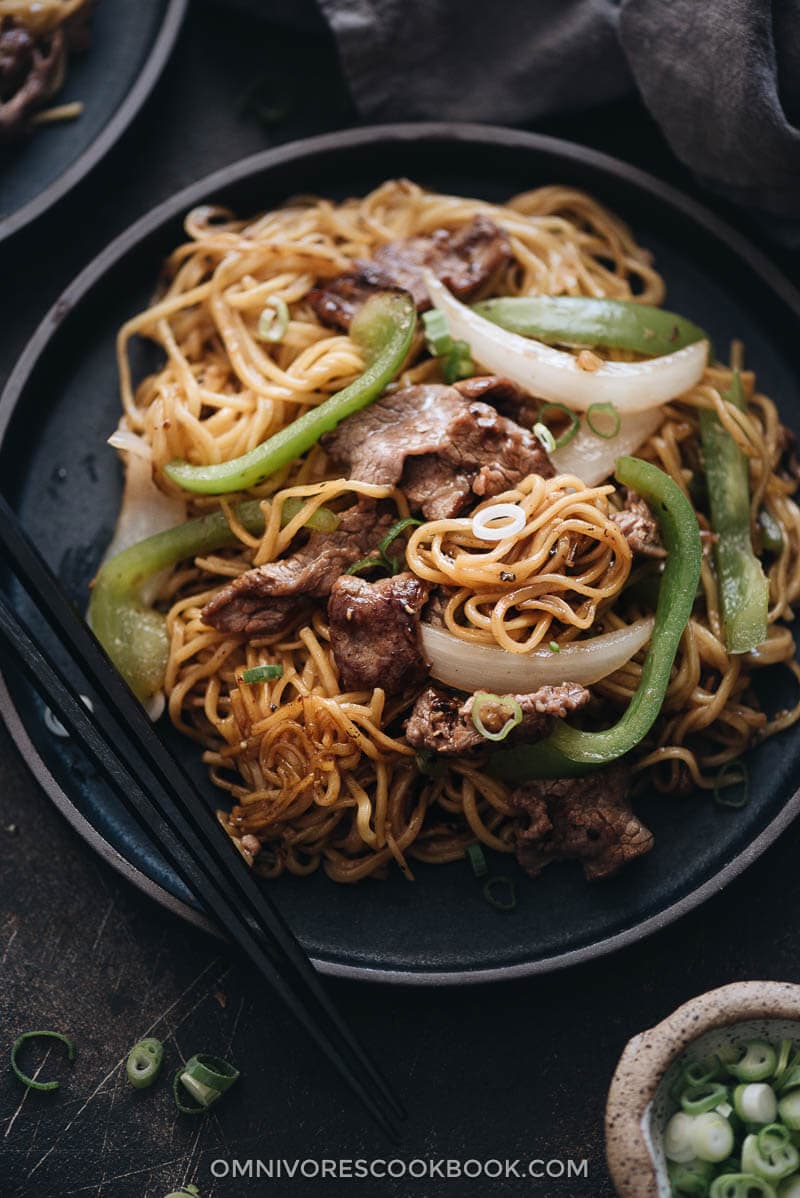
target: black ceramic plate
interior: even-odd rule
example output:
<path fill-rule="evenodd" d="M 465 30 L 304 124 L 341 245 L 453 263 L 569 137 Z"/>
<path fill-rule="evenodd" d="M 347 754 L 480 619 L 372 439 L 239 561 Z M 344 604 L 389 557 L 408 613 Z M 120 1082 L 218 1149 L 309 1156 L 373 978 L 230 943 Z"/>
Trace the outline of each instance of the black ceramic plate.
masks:
<path fill-rule="evenodd" d="M 107 152 L 132 121 L 159 78 L 177 36 L 189 0 L 100 0 L 92 16 L 90 49 L 71 57 L 65 84 L 53 104 L 81 101 L 85 108 L 77 120 L 39 127 L 27 141 L 0 150 L 0 242 L 39 216 L 85 176 Z"/>
<path fill-rule="evenodd" d="M 215 199 L 245 214 L 274 204 L 292 193 L 314 191 L 335 197 L 362 193 L 387 176 L 406 175 L 432 187 L 499 200 L 523 189 L 557 181 L 588 189 L 629 221 L 641 242 L 652 248 L 668 284 L 669 304 L 707 328 L 719 347 L 735 335 L 743 338 L 762 387 L 778 399 L 786 421 L 800 427 L 800 383 L 795 366 L 800 298 L 761 256 L 705 210 L 630 167 L 580 147 L 520 132 L 476 126 L 412 125 L 366 129 L 330 135 L 267 152 L 211 176 L 162 205 L 121 236 L 73 283 L 37 332 L 0 400 L 0 476 L 25 525 L 79 603 L 113 527 L 121 489 L 117 460 L 104 441 L 119 419 L 113 336 L 121 322 L 148 301 L 163 255 L 180 240 L 183 213 L 197 203 Z M 644 936 L 697 905 L 746 867 L 792 821 L 800 805 L 800 732 L 799 728 L 764 744 L 752 757 L 752 798 L 743 811 L 720 810 L 703 794 L 684 799 L 645 798 L 640 812 L 656 834 L 655 851 L 607 884 L 588 886 L 575 865 L 552 866 L 538 882 L 518 876 L 519 907 L 511 914 L 501 914 L 486 905 L 466 863 L 417 868 L 413 886 L 397 875 L 387 882 L 338 887 L 323 876 L 275 883 L 273 894 L 314 959 L 329 973 L 412 982 L 464 982 L 551 970 L 613 950 Z M 185 890 L 66 741 L 56 739 L 45 726 L 41 704 L 18 678 L 8 677 L 2 707 L 13 734 L 40 783 L 100 852 L 159 901 L 195 920 L 200 918 Z M 174 749 L 190 767 L 207 802 L 217 802 L 189 743 L 173 736 Z M 501 871 L 515 873 L 514 862 L 502 861 Z M 777 702 L 780 677 L 770 683 Z"/>

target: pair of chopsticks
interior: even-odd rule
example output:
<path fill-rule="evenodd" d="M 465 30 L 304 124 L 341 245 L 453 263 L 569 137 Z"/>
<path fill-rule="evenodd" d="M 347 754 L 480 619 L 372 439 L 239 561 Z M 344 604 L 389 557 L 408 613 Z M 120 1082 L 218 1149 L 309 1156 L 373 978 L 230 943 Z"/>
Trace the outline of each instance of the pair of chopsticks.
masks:
<path fill-rule="evenodd" d="M 305 952 L 179 763 L 165 746 L 137 699 L 110 663 L 103 650 L 20 525 L 8 502 L 0 495 L 0 544 L 3 560 L 17 578 L 93 692 L 93 710 L 88 709 L 72 685 L 0 593 L 0 657 L 22 671 L 211 916 L 280 997 L 345 1080 L 389 1139 L 397 1143 L 396 1121 L 404 1117 L 404 1110 L 334 1007 Z"/>

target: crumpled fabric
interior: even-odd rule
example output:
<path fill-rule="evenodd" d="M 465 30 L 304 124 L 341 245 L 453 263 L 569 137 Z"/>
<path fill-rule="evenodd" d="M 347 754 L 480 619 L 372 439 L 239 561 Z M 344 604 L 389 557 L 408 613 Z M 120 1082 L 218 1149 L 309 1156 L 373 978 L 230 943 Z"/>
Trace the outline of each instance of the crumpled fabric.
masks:
<path fill-rule="evenodd" d="M 800 0 L 623 0 L 620 17 L 620 38 L 639 92 L 675 152 L 700 180 L 742 205 L 789 218 L 800 218 Z"/>
<path fill-rule="evenodd" d="M 704 185 L 760 214 L 768 214 L 773 227 L 800 241 L 800 0 L 495 0 L 238 0 L 239 4 L 268 18 L 291 22 L 309 30 L 311 15 L 328 23 L 359 115 L 367 121 L 452 120 L 528 125 L 544 118 L 605 104 L 637 91 L 679 158 Z"/>

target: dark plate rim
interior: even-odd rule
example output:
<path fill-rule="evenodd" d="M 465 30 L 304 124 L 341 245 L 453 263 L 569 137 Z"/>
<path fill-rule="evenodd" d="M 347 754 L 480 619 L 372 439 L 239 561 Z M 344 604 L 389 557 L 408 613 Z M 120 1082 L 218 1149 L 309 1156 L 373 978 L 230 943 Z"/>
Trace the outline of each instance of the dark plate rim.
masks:
<path fill-rule="evenodd" d="M 10 418 L 41 355 L 60 321 L 116 262 L 161 225 L 219 189 L 271 168 L 315 155 L 387 141 L 402 142 L 436 141 L 477 142 L 530 152 L 547 153 L 590 166 L 622 180 L 676 210 L 702 228 L 752 270 L 800 323 L 800 293 L 767 257 L 746 238 L 698 202 L 638 168 L 587 147 L 547 136 L 493 125 L 444 122 L 423 122 L 380 125 L 346 130 L 302 140 L 256 154 L 214 172 L 162 202 L 112 241 L 75 279 L 43 319 L 19 359 L 0 398 L 0 444 Z M 634 944 L 659 931 L 720 892 L 760 857 L 800 813 L 800 788 L 757 836 L 717 873 L 676 902 L 633 927 L 580 948 L 538 960 L 482 969 L 431 971 L 400 970 L 349 964 L 336 959 L 314 958 L 314 964 L 321 972 L 346 979 L 412 985 L 464 985 L 540 975 L 597 959 Z M 0 712 L 32 775 L 72 826 L 110 865 L 163 907 L 207 931 L 216 933 L 215 927 L 203 915 L 161 887 L 114 849 L 77 809 L 37 752 L 0 674 Z M 180 8 L 186 0 L 171 0 Z"/>
<path fill-rule="evenodd" d="M 87 176 L 105 156 L 132 123 L 155 87 L 171 54 L 188 8 L 189 0 L 167 0 L 166 10 L 159 30 L 143 67 L 126 97 L 95 138 L 75 160 L 43 190 L 0 222 L 0 244 L 37 220 Z"/>

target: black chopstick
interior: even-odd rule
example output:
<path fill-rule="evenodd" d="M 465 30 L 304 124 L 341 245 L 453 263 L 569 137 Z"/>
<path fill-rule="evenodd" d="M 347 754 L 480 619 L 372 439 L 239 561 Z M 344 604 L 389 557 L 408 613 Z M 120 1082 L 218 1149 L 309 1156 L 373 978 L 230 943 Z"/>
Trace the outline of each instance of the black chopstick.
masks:
<path fill-rule="evenodd" d="M 66 698 L 73 701 L 66 723 L 79 726 L 75 734 L 85 743 L 87 719 L 119 765 L 139 782 L 137 803 L 146 789 L 159 810 L 150 832 L 160 845 L 164 836 L 164 815 L 167 811 L 173 832 L 178 825 L 185 844 L 190 844 L 190 858 L 183 860 L 181 873 L 189 869 L 188 885 L 198 892 L 198 866 L 203 863 L 204 884 L 224 882 L 239 904 L 232 909 L 252 942 L 254 932 L 261 931 L 261 951 L 271 950 L 272 966 L 290 989 L 290 1006 L 300 1018 L 300 1007 L 318 1044 L 322 1036 L 339 1059 L 335 1063 L 342 1069 L 341 1050 L 346 1050 L 361 1070 L 363 1086 L 394 1115 L 401 1116 L 403 1110 L 329 1001 L 319 978 L 279 912 L 253 878 L 211 812 L 202 802 L 197 802 L 193 785 L 159 738 L 142 709 L 70 603 L 57 580 L 31 544 L 5 500 L 0 495 L 0 543 L 13 570 L 100 698 L 93 721 L 66 688 Z M 19 665 L 30 655 L 30 643 L 24 650 L 18 637 L 16 654 Z M 13 615 L 7 608 L 4 633 L 7 641 L 14 631 L 8 626 Z M 112 768 L 105 753 L 104 772 Z M 45 672 L 52 670 L 52 663 L 46 662 Z"/>
<path fill-rule="evenodd" d="M 72 693 L 68 682 L 4 600 L 0 596 L 0 639 L 8 657 L 24 672 L 48 705 L 80 743 L 87 755 L 183 878 L 284 1001 L 342 1074 L 388 1138 L 397 1143 L 396 1130 L 348 1062 L 301 1003 L 296 992 L 277 967 L 252 926 L 243 920 L 234 900 L 210 873 L 199 867 L 204 855 L 202 846 L 191 842 L 191 831 L 185 842 L 151 801 L 117 747 L 109 744 L 90 712 Z"/>

